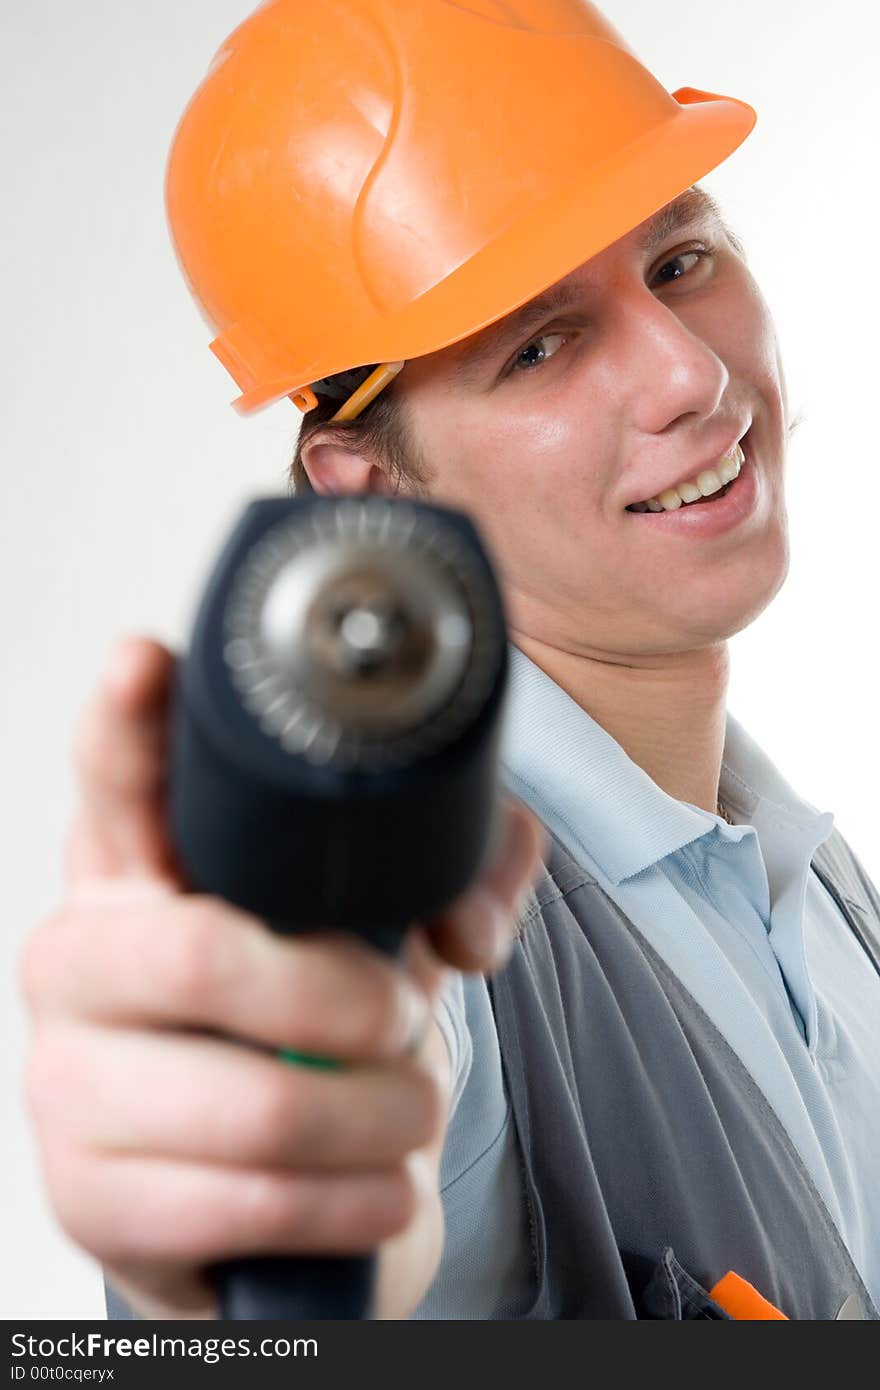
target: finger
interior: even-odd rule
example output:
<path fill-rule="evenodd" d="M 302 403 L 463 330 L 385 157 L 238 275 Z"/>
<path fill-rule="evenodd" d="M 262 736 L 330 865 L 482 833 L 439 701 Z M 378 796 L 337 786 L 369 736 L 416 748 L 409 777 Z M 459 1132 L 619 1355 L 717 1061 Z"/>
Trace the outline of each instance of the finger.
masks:
<path fill-rule="evenodd" d="M 189 1263 L 164 1263 L 133 1260 L 110 1263 L 104 1259 L 103 1268 L 110 1283 L 136 1316 L 147 1320 L 172 1319 L 182 1320 L 213 1319 L 218 1316 L 218 1291 L 204 1270 L 196 1269 Z"/>
<path fill-rule="evenodd" d="M 47 919 L 29 941 L 22 959 L 22 987 L 36 1015 L 61 1015 L 121 1026 L 182 1026 L 207 1028 L 264 1045 L 351 1060 L 382 1060 L 402 1055 L 423 1027 L 428 1005 L 424 992 L 390 959 L 350 934 L 325 932 L 286 938 L 270 931 L 259 919 L 216 897 L 176 894 L 157 902 L 125 900 L 116 905 L 95 903 Z"/>
<path fill-rule="evenodd" d="M 414 922 L 405 935 L 400 956 L 400 963 L 407 976 L 426 998 L 431 1014 L 441 993 L 448 974 L 448 967 L 438 954 L 428 927 Z M 417 1051 L 423 1040 L 428 1019 L 424 1018 L 410 1040 L 410 1053 Z"/>
<path fill-rule="evenodd" d="M 484 887 L 498 896 L 508 911 L 515 912 L 519 907 L 521 898 L 532 884 L 548 846 L 547 832 L 533 812 L 516 798 L 506 798 L 508 818 L 507 833 L 502 846 L 481 877 Z"/>
<path fill-rule="evenodd" d="M 414 1153 L 396 1167 L 361 1174 L 291 1175 L 272 1169 L 249 1170 L 151 1158 L 123 1156 L 101 1157 L 72 1146 L 55 1145 L 47 1151 L 46 1166 L 56 1211 L 67 1233 L 100 1261 L 122 1266 L 134 1261 L 179 1261 L 190 1265 L 265 1251 L 277 1253 L 367 1253 L 411 1222 L 417 1205 L 429 1183 L 422 1154 Z"/>
<path fill-rule="evenodd" d="M 36 1115 L 46 1136 L 61 1131 L 83 1147 L 97 1151 L 252 1168 L 280 1168 L 310 1172 L 382 1169 L 401 1162 L 407 1153 L 430 1142 L 441 1125 L 445 1097 L 430 1068 L 410 1060 L 330 1072 L 286 1065 L 274 1056 L 218 1038 L 77 1027 L 59 1029 L 41 1058 L 38 1045 L 30 1069 Z M 46 1069 L 56 1072 L 63 1064 L 65 1086 L 47 1084 Z"/>
<path fill-rule="evenodd" d="M 491 972 L 499 968 L 508 957 L 514 939 L 521 898 L 534 880 L 547 846 L 547 832 L 530 810 L 515 798 L 507 798 L 504 809 L 505 825 L 501 846 L 476 883 L 440 915 L 428 924 L 432 946 L 440 958 L 461 970 Z"/>
<path fill-rule="evenodd" d="M 80 897 L 102 880 L 128 877 L 158 881 L 170 887 L 180 879 L 166 823 L 164 801 L 167 781 L 169 700 L 175 660 L 172 653 L 152 639 L 128 637 L 115 644 L 101 683 L 78 721 L 75 737 L 74 760 L 82 800 L 67 842 L 66 871 L 73 895 Z"/>

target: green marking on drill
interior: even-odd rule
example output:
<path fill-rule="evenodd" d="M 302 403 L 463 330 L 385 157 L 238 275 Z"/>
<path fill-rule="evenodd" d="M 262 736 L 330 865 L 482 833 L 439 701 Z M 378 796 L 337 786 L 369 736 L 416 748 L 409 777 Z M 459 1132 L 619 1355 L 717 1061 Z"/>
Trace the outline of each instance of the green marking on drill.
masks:
<path fill-rule="evenodd" d="M 280 1059 L 293 1065 L 302 1065 L 318 1069 L 335 1070 L 341 1070 L 344 1064 L 333 1058 L 302 1053 L 289 1048 L 282 1048 L 277 1052 Z"/>

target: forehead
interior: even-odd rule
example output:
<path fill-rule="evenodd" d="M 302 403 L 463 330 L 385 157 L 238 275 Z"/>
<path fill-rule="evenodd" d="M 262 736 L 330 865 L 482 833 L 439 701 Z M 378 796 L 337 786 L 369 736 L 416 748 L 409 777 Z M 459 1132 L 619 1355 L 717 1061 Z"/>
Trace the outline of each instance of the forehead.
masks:
<path fill-rule="evenodd" d="M 506 342 L 533 327 L 543 318 L 551 316 L 569 305 L 576 291 L 583 271 L 581 267 L 494 323 L 456 345 L 450 350 L 456 367 L 456 376 L 469 375 L 475 371 Z M 704 190 L 695 185 L 626 234 L 641 254 L 648 256 L 677 231 L 698 222 L 715 226 L 723 226 L 719 209 L 713 198 Z"/>

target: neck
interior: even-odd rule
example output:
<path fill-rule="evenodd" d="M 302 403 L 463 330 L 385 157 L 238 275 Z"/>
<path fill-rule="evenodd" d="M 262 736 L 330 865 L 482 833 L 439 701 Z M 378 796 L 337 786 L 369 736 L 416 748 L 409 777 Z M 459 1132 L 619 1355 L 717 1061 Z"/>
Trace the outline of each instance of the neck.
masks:
<path fill-rule="evenodd" d="M 652 657 L 632 657 L 584 655 L 555 648 L 518 632 L 511 632 L 513 642 L 604 728 L 634 761 L 669 795 L 715 814 L 724 744 L 729 661 L 726 641 L 706 648 Z"/>

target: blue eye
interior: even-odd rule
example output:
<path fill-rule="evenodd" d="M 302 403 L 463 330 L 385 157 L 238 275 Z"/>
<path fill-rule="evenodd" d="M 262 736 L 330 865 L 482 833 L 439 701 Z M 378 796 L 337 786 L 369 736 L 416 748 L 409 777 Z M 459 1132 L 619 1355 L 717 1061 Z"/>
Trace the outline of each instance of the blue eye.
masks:
<path fill-rule="evenodd" d="M 566 335 L 559 333 L 552 333 L 539 335 L 524 346 L 517 355 L 510 367 L 510 371 L 529 371 L 541 365 L 552 356 L 567 340 Z M 557 344 L 551 350 L 547 350 L 549 344 Z"/>

